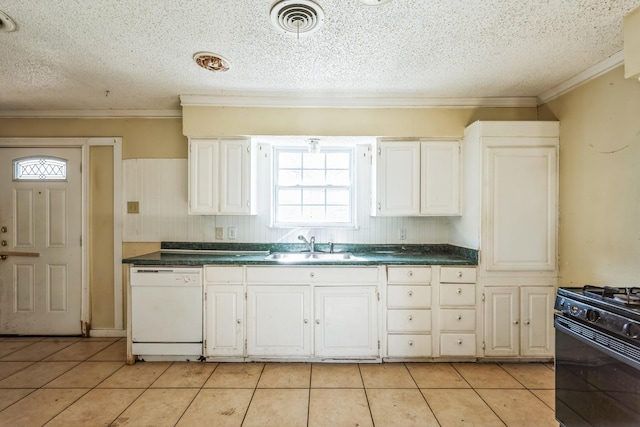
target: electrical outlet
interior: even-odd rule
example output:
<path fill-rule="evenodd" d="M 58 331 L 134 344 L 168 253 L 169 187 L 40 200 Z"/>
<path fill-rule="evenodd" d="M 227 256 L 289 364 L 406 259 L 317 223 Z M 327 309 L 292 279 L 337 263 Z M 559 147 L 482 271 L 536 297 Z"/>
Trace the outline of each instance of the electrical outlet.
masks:
<path fill-rule="evenodd" d="M 406 228 L 401 228 L 399 231 L 399 238 L 402 242 L 403 241 L 407 239 L 407 232 Z"/>
<path fill-rule="evenodd" d="M 218 240 L 223 240 L 224 236 L 224 231 L 223 227 L 215 227 L 215 239 Z"/>
<path fill-rule="evenodd" d="M 229 227 L 228 230 L 228 238 L 231 240 L 235 240 L 237 237 L 237 228 L 235 227 Z"/>
<path fill-rule="evenodd" d="M 128 201 L 127 204 L 127 213 L 130 214 L 138 214 L 139 212 L 139 202 L 137 201 Z"/>

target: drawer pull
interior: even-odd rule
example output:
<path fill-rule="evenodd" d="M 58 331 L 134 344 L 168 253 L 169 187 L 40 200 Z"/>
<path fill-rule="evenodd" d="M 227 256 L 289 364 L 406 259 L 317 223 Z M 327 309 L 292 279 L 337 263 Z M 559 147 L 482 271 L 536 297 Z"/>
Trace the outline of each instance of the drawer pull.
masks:
<path fill-rule="evenodd" d="M 237 319 L 237 324 L 241 324 L 241 319 Z"/>
<path fill-rule="evenodd" d="M 413 294 L 413 291 L 408 291 L 408 295 L 410 298 Z"/>
<path fill-rule="evenodd" d="M 411 277 L 413 276 L 413 271 L 411 270 L 410 269 L 407 273 L 408 276 Z"/>
<path fill-rule="evenodd" d="M 316 319 L 316 324 L 320 325 L 318 324 L 320 324 L 320 319 Z"/>
<path fill-rule="evenodd" d="M 462 315 L 460 314 L 458 314 L 457 319 L 457 320 L 461 320 L 462 319 Z"/>
<path fill-rule="evenodd" d="M 412 315 L 408 315 L 408 320 L 411 321 L 413 320 L 413 316 Z"/>
<path fill-rule="evenodd" d="M 311 278 L 315 277 L 315 273 L 313 272 L 311 272 L 310 275 Z"/>
<path fill-rule="evenodd" d="M 518 325 L 519 323 L 519 321 L 518 320 L 514 320 L 513 323 L 514 325 Z"/>
<path fill-rule="evenodd" d="M 462 345 L 463 341 L 460 339 L 458 339 L 457 342 L 458 345 Z"/>
<path fill-rule="evenodd" d="M 307 324 L 308 323 L 308 319 L 304 319 L 304 323 Z"/>
<path fill-rule="evenodd" d="M 409 340 L 408 343 L 409 346 L 413 346 L 413 341 L 411 340 Z"/>
<path fill-rule="evenodd" d="M 457 273 L 457 277 L 460 278 L 462 278 L 463 274 L 462 271 L 458 271 Z"/>
<path fill-rule="evenodd" d="M 523 322 L 527 325 L 531 324 L 530 323 L 530 320 L 526 320 Z"/>
<path fill-rule="evenodd" d="M 461 288 L 457 288 L 456 292 L 457 294 L 461 294 L 462 293 L 462 289 Z"/>

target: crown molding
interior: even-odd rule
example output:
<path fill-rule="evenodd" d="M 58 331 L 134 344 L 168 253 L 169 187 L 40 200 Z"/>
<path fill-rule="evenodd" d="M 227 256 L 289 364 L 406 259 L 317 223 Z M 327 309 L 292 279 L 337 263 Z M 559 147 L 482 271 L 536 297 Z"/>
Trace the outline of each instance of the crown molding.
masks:
<path fill-rule="evenodd" d="M 124 118 L 178 118 L 182 117 L 182 110 L 127 110 L 123 109 L 121 110 L 0 110 L 0 118 L 98 118 L 111 118 L 115 119 Z"/>
<path fill-rule="evenodd" d="M 180 95 L 181 107 L 253 107 L 286 108 L 465 108 L 492 107 L 496 108 L 517 107 L 537 107 L 537 97 L 498 97 L 476 98 L 444 98 L 377 96 L 366 97 L 350 94 L 314 95 L 303 95 L 288 93 L 267 93 L 251 92 L 243 93 L 239 92 L 216 95 Z"/>
<path fill-rule="evenodd" d="M 606 73 L 624 64 L 624 51 L 619 51 L 619 52 L 569 79 L 557 86 L 543 93 L 538 96 L 538 105 L 544 104 L 572 90 L 581 85 Z"/>

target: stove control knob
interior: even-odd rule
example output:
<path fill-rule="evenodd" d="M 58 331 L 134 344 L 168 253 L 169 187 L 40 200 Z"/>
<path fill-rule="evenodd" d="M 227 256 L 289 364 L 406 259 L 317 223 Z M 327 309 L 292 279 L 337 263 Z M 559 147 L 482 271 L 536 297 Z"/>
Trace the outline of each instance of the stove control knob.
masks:
<path fill-rule="evenodd" d="M 593 322 L 597 322 L 599 319 L 600 321 L 600 313 L 594 310 L 587 310 L 586 313 L 586 317 L 588 321 Z"/>
<path fill-rule="evenodd" d="M 636 340 L 640 339 L 640 324 L 632 323 L 628 323 L 624 325 L 623 329 L 623 333 L 627 336 L 631 338 Z"/>

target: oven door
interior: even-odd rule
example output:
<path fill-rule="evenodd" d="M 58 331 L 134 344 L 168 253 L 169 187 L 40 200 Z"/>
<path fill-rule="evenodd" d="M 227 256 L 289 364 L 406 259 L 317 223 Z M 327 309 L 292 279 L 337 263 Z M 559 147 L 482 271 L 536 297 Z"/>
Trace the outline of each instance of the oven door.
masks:
<path fill-rule="evenodd" d="M 583 426 L 640 426 L 640 351 L 638 347 L 607 335 L 589 326 L 556 313 L 554 323 L 556 331 L 556 357 L 555 364 L 556 386 L 556 419 L 565 427 Z"/>

